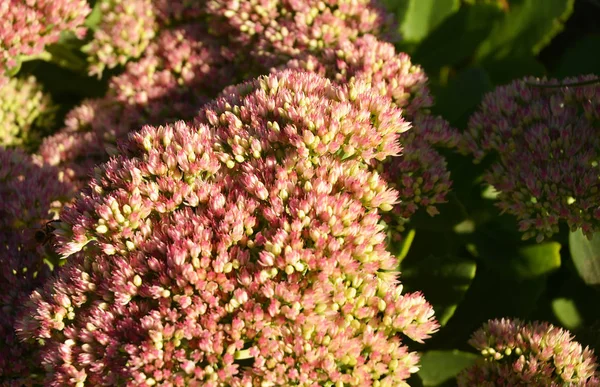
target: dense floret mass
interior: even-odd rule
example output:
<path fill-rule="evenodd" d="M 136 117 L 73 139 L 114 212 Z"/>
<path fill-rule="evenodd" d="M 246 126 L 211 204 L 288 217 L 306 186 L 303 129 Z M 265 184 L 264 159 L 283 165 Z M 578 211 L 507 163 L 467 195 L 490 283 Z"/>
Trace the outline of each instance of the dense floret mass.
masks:
<path fill-rule="evenodd" d="M 17 146 L 29 148 L 39 144 L 41 137 L 41 129 L 51 126 L 53 122 L 54 111 L 51 98 L 43 92 L 42 88 L 34 77 L 22 78 L 5 78 L 4 82 L 0 79 L 0 146 L 7 147 L 13 147 Z"/>
<path fill-rule="evenodd" d="M 0 0 L 0 75 L 8 68 L 16 67 L 20 57 L 34 56 L 42 53 L 46 45 L 57 42 L 62 31 L 71 31 L 81 38 L 85 35 L 86 30 L 83 26 L 85 19 L 91 10 L 86 0 Z"/>
<path fill-rule="evenodd" d="M 174 29 L 166 30 L 146 49 L 143 57 L 137 62 L 128 63 L 124 73 L 111 79 L 107 95 L 100 99 L 86 101 L 69 113 L 65 121 L 66 127 L 55 135 L 46 139 L 38 151 L 46 162 L 60 167 L 73 179 L 83 185 L 88 181 L 90 169 L 93 165 L 108 160 L 109 155 L 115 152 L 117 142 L 146 124 L 159 124 L 194 118 L 200 108 L 236 77 L 234 68 L 231 64 L 233 53 L 218 41 L 210 37 L 202 27 L 195 25 L 185 25 Z"/>
<path fill-rule="evenodd" d="M 305 1 L 274 0 L 266 1 L 218 1 L 212 0 L 207 2 L 207 13 L 212 30 L 223 36 L 228 36 L 231 41 L 247 51 L 249 56 L 266 68 L 277 66 L 307 53 L 317 53 L 326 48 L 335 47 L 338 42 L 348 39 L 353 40 L 365 34 L 372 34 L 376 36 L 393 38 L 395 29 L 392 16 L 379 4 L 372 0 L 347 1 L 349 0 Z"/>
<path fill-rule="evenodd" d="M 404 53 L 397 53 L 393 45 L 378 39 L 372 35 L 366 35 L 353 41 L 343 40 L 334 46 L 325 48 L 319 55 L 306 54 L 291 60 L 286 64 L 287 68 L 297 69 L 316 72 L 340 84 L 346 83 L 352 80 L 361 80 L 370 84 L 372 88 L 393 100 L 394 104 L 403 109 L 405 116 L 412 117 L 424 109 L 431 107 L 433 100 L 427 86 L 428 79 L 422 68 L 412 63 L 410 57 Z"/>
<path fill-rule="evenodd" d="M 313 73 L 285 72 L 242 84 L 202 110 L 197 123 L 144 128 L 123 144 L 120 155 L 98 168 L 89 190 L 64 216 L 59 238 L 60 251 L 71 256 L 57 277 L 31 298 L 30 315 L 19 322 L 23 338 L 44 338 L 42 352 L 49 385 L 69 385 L 84 381 L 96 384 L 241 386 L 310 385 L 400 386 L 417 369 L 418 355 L 407 348 L 399 334 L 420 342 L 437 329 L 431 308 L 419 293 L 402 294 L 396 273 L 397 261 L 387 250 L 379 209 L 390 209 L 396 197 L 373 169 L 376 163 L 398 152 L 398 133 L 404 126 L 399 109 L 367 89 L 337 87 Z"/>
<path fill-rule="evenodd" d="M 441 118 L 428 114 L 428 109 L 434 104 L 427 85 L 427 77 L 420 66 L 412 64 L 409 56 L 403 53 L 397 53 L 392 44 L 380 41 L 372 35 L 367 35 L 352 41 L 342 41 L 338 46 L 325 49 L 319 56 L 309 55 L 291 60 L 286 64 L 288 68 L 315 72 L 324 76 L 339 84 L 359 81 L 368 84 L 374 91 L 389 99 L 397 106 L 403 109 L 403 116 L 411 120 L 412 129 L 403 133 L 401 139 L 404 148 L 400 157 L 391 159 L 384 167 L 384 174 L 391 185 L 399 191 L 401 199 L 394 209 L 397 219 L 392 221 L 401 225 L 420 208 L 424 208 L 431 216 L 438 213 L 436 205 L 444 203 L 452 185 L 445 159 L 435 148 L 455 148 L 461 140 L 461 134 Z"/>
<path fill-rule="evenodd" d="M 139 58 L 155 36 L 158 28 L 153 6 L 153 0 L 99 0 L 99 4 L 95 5 L 100 8 L 101 21 L 95 29 L 92 41 L 85 47 L 90 63 L 89 74 L 101 76 L 105 68 L 112 69 L 119 65 L 125 65 L 129 60 Z"/>
<path fill-rule="evenodd" d="M 557 233 L 560 221 L 565 221 L 572 230 L 581 228 L 587 236 L 600 229 L 600 211 L 599 172 L 600 140 L 598 129 L 600 125 L 600 83 L 589 84 L 596 77 L 591 75 L 573 79 L 566 79 L 562 82 L 531 78 L 515 81 L 486 95 L 479 110 L 470 120 L 465 145 L 478 162 L 491 153 L 492 165 L 485 175 L 484 180 L 498 191 L 497 204 L 502 211 L 516 216 L 525 239 L 533 237 L 540 241 Z M 580 82 L 588 82 L 587 85 L 576 85 Z"/>
<path fill-rule="evenodd" d="M 495 386 L 499 385 L 522 386 L 596 386 L 600 385 L 596 368 L 596 359 L 592 350 L 581 346 L 568 331 L 544 322 L 525 323 L 518 320 L 501 319 L 488 321 L 481 329 L 474 333 L 469 343 L 485 357 L 458 376 L 458 386 Z"/>

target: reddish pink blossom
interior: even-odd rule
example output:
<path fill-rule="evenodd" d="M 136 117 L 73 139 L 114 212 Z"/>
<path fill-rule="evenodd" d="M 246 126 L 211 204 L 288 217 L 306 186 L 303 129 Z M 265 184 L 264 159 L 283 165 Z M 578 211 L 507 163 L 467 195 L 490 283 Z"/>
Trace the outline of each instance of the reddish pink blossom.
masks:
<path fill-rule="evenodd" d="M 58 235 L 61 252 L 71 256 L 56 278 L 31 297 L 29 315 L 18 323 L 23 338 L 46 340 L 42 350 L 48 385 L 73 385 L 81 381 L 94 384 L 242 386 L 343 383 L 349 385 L 400 385 L 417 369 L 418 356 L 403 345 L 399 333 L 420 342 L 438 329 L 432 310 L 420 294 L 402 294 L 396 271 L 397 261 L 387 250 L 378 208 L 389 209 L 396 196 L 378 176 L 371 164 L 397 152 L 397 126 L 403 124 L 390 101 L 357 89 L 359 98 L 353 99 L 351 89 L 335 86 L 313 74 L 286 72 L 241 85 L 205 108 L 194 126 L 182 122 L 156 128 L 148 126 L 129 137 L 118 156 L 98 168 L 89 188 L 73 207 L 64 212 Z M 341 151 L 345 141 L 357 141 L 353 154 Z"/>
<path fill-rule="evenodd" d="M 213 31 L 222 36 L 226 36 L 248 52 L 251 57 L 267 68 L 283 64 L 289 59 L 296 58 L 309 52 L 318 53 L 324 49 L 336 46 L 339 41 L 348 39 L 353 40 L 365 34 L 394 37 L 395 28 L 392 16 L 379 4 L 372 0 L 362 0 L 350 2 L 335 0 L 319 1 L 313 0 L 307 1 L 269 0 L 257 2 L 223 1 L 212 0 L 207 2 L 208 19 Z"/>
<path fill-rule="evenodd" d="M 582 347 L 569 332 L 545 322 L 524 323 L 519 320 L 502 319 L 489 321 L 473 335 L 469 343 L 480 352 L 485 358 L 458 375 L 458 386 L 494 386 L 498 385 L 515 386 L 599 386 L 600 381 L 597 369 L 596 358 L 592 350 Z"/>
<path fill-rule="evenodd" d="M 600 148 L 600 140 L 597 129 L 600 122 L 599 83 L 580 86 L 568 86 L 569 83 L 592 80 L 598 78 L 590 75 L 562 81 L 566 86 L 560 86 L 558 81 L 527 78 L 499 88 L 485 96 L 481 108 L 470 119 L 465 151 L 472 153 L 478 162 L 488 155 L 493 162 L 484 176 L 486 182 L 498 190 L 497 205 L 502 211 L 516 216 L 524 238 L 536 237 L 539 242 L 556 233 L 560 221 L 565 221 L 572 230 L 580 228 L 587 236 L 600 229 L 600 208 L 599 177 L 597 165 Z"/>
<path fill-rule="evenodd" d="M 446 202 L 446 195 L 450 191 L 452 183 L 445 159 L 436 149 L 437 147 L 455 148 L 462 139 L 457 130 L 451 127 L 443 118 L 431 116 L 427 110 L 434 104 L 427 85 L 428 78 L 419 66 L 412 64 L 409 56 L 403 53 L 397 53 L 392 44 L 380 41 L 372 35 L 366 35 L 353 41 L 344 41 L 335 47 L 324 49 L 318 56 L 310 55 L 291 60 L 286 64 L 289 68 L 316 72 L 340 84 L 359 82 L 367 83 L 375 92 L 392 100 L 395 105 L 403 109 L 403 114 L 411 123 L 412 129 L 401 134 L 401 140 L 404 147 L 401 157 L 390 159 L 384 169 L 386 178 L 391 185 L 399 191 L 400 199 L 394 210 L 397 219 L 389 219 L 390 225 L 399 222 L 400 230 L 403 223 L 420 208 L 424 208 L 432 216 L 438 213 L 437 205 Z"/>
<path fill-rule="evenodd" d="M 93 39 L 84 49 L 89 55 L 90 67 L 89 74 L 101 76 L 105 68 L 110 69 L 124 65 L 130 60 L 140 58 L 155 36 L 158 28 L 156 17 L 153 7 L 153 0 L 98 0 L 99 4 L 95 5 L 100 8 L 101 19 L 94 31 Z"/>
<path fill-rule="evenodd" d="M 0 74 L 7 68 L 15 67 L 18 63 L 20 57 L 34 56 L 43 52 L 46 45 L 57 42 L 62 31 L 72 31 L 79 37 L 83 37 L 86 33 L 83 23 L 90 11 L 87 1 L 83 0 L 0 0 Z"/>
<path fill-rule="evenodd" d="M 191 119 L 203 104 L 207 102 L 232 80 L 236 79 L 230 62 L 232 53 L 211 37 L 201 27 L 189 25 L 165 31 L 148 47 L 140 61 L 128 63 L 124 73 L 111 79 L 107 96 L 100 99 L 86 101 L 67 115 L 64 129 L 57 134 L 45 140 L 39 151 L 46 162 L 60 167 L 71 178 L 83 185 L 89 180 L 90 166 L 108 160 L 109 155 L 115 153 L 117 142 L 124 138 L 132 131 L 139 130 L 144 124 L 160 124 L 181 119 Z"/>

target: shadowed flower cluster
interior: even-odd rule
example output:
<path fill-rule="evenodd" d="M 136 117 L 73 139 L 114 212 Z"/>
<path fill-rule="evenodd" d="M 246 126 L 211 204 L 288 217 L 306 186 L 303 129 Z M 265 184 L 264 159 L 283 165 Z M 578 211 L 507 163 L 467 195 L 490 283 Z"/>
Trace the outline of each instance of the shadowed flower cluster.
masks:
<path fill-rule="evenodd" d="M 492 164 L 485 175 L 485 181 L 498 191 L 497 206 L 503 211 L 516 216 L 524 238 L 535 238 L 540 241 L 558 232 L 559 221 L 565 221 L 572 230 L 580 228 L 588 237 L 592 232 L 600 230 L 600 210 L 599 175 L 600 138 L 597 133 L 600 122 L 600 84 L 577 85 L 578 82 L 594 80 L 596 76 L 585 76 L 575 79 L 565 79 L 561 85 L 557 80 L 523 79 L 499 88 L 485 96 L 481 108 L 470 119 L 465 145 L 478 162 L 491 153 Z"/>
<path fill-rule="evenodd" d="M 40 143 L 41 137 L 34 129 L 44 128 L 51 125 L 54 117 L 54 111 L 50 97 L 44 93 L 34 77 L 29 77 L 24 79 L 16 78 L 5 79 L 5 83 L 0 80 L 0 146 L 7 147 L 19 146 L 30 147 Z"/>
<path fill-rule="evenodd" d="M 31 298 L 30 314 L 19 323 L 23 338 L 46 340 L 41 349 L 50 385 L 93 384 L 243 386 L 315 385 L 400 386 L 417 369 L 418 356 L 404 345 L 400 334 L 420 342 L 437 329 L 431 308 L 419 293 L 403 294 L 396 274 L 397 261 L 386 249 L 380 210 L 389 210 L 397 198 L 373 168 L 380 161 L 399 152 L 398 133 L 407 128 L 395 106 L 363 85 L 339 87 L 312 73 L 285 72 L 240 85 L 202 110 L 196 123 L 143 128 L 122 145 L 121 154 L 98 168 L 86 194 L 62 216 L 65 223 L 59 231 L 59 249 L 66 255 L 73 254 L 57 276 Z"/>
<path fill-rule="evenodd" d="M 592 350 L 581 346 L 568 331 L 543 322 L 524 323 L 518 320 L 489 320 L 481 329 L 474 333 L 469 343 L 475 348 L 480 351 L 484 358 L 458 376 L 458 386 L 537 386 L 541 387 L 552 386 L 596 386 L 600 385 L 596 368 L 595 357 Z"/>
<path fill-rule="evenodd" d="M 272 0 L 259 2 L 255 1 L 223 1 L 209 0 L 207 4 L 208 19 L 213 31 L 217 31 L 220 35 L 229 36 L 232 41 L 248 51 L 249 56 L 267 69 L 284 63 L 288 60 L 309 53 L 317 53 L 326 48 L 334 47 L 342 40 L 354 40 L 362 35 L 369 34 L 394 39 L 394 18 L 379 4 L 372 0 L 347 1 L 349 0 L 306 1 Z"/>
<path fill-rule="evenodd" d="M 36 240 L 36 233 L 44 232 L 44 223 L 50 219 L 55 218 L 60 207 L 70 199 L 73 194 L 70 186 L 60 181 L 60 176 L 57 169 L 33 161 L 28 155 L 16 150 L 7 150 L 0 147 L 0 215 L 0 343 L 0 384 L 4 386 L 28 386 L 35 373 L 40 371 L 36 348 L 19 340 L 14 329 L 15 323 L 20 314 L 22 305 L 26 302 L 32 291 L 48 278 L 49 268 L 44 263 L 44 247 L 38 244 L 43 241 Z"/>
<path fill-rule="evenodd" d="M 86 34 L 82 24 L 90 11 L 87 0 L 37 0 L 33 1 L 13 0 L 0 0 L 0 75 L 8 68 L 16 67 L 20 57 L 34 56 L 40 54 L 44 51 L 44 46 L 58 41 L 61 31 L 71 31 L 81 38 Z"/>
<path fill-rule="evenodd" d="M 144 124 L 157 124 L 192 118 L 202 106 L 235 78 L 231 60 L 233 53 L 207 34 L 200 26 L 188 25 L 165 31 L 148 47 L 140 61 L 128 63 L 124 73 L 111 79 L 107 96 L 100 99 L 86 101 L 69 113 L 65 121 L 66 127 L 57 134 L 46 139 L 38 151 L 46 162 L 63 168 L 66 174 L 81 184 L 85 184 L 92 166 L 107 160 L 110 153 L 116 152 L 116 143 L 127 136 L 129 132 L 140 129 Z"/>

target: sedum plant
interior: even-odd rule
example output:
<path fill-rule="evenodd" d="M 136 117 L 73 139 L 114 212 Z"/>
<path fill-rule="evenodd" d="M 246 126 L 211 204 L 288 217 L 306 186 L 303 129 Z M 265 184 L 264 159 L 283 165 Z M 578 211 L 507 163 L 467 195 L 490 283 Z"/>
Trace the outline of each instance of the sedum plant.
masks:
<path fill-rule="evenodd" d="M 22 338 L 39 342 L 48 385 L 83 384 L 180 385 L 200 384 L 208 386 L 347 385 L 399 386 L 418 369 L 418 355 L 407 348 L 404 339 L 421 342 L 438 329 L 431 307 L 419 293 L 403 293 L 396 274 L 397 261 L 386 249 L 380 211 L 390 210 L 397 196 L 373 169 L 377 163 L 399 152 L 398 133 L 407 128 L 397 108 L 362 83 L 339 88 L 318 75 L 293 71 L 274 74 L 236 87 L 201 111 L 196 123 L 143 128 L 122 145 L 120 156 L 97 168 L 88 190 L 63 216 L 57 249 L 69 259 L 57 276 L 33 294 L 18 330 Z"/>

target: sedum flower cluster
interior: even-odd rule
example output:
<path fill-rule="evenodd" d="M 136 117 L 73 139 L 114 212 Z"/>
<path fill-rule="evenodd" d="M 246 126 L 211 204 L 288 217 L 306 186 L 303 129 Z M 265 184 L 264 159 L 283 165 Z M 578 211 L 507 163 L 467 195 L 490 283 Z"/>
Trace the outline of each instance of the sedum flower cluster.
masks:
<path fill-rule="evenodd" d="M 0 80 L 0 146 L 7 147 L 19 146 L 28 147 L 40 142 L 40 134 L 34 130 L 52 125 L 54 111 L 50 97 L 44 93 L 41 87 L 33 76 L 26 78 L 5 78 L 0 75 L 5 81 Z"/>
<path fill-rule="evenodd" d="M 111 79 L 107 95 L 103 98 L 87 101 L 70 112 L 65 121 L 65 128 L 54 135 L 45 139 L 38 152 L 48 164 L 61 167 L 70 178 L 82 185 L 86 185 L 91 167 L 108 159 L 108 154 L 116 152 L 116 141 L 126 138 L 129 132 L 137 130 L 146 124 L 160 124 L 181 119 L 192 119 L 200 107 L 208 101 L 235 78 L 234 68 L 231 64 L 232 52 L 207 34 L 201 26 L 185 25 L 163 32 L 146 50 L 143 57 L 137 62 L 130 62 L 123 73 Z"/>
<path fill-rule="evenodd" d="M 105 68 L 112 69 L 119 65 L 123 65 L 131 59 L 139 58 L 155 36 L 157 27 L 153 8 L 151 0 L 99 0 L 99 4 L 95 5 L 100 8 L 101 20 L 94 32 L 93 39 L 84 49 L 89 56 L 90 65 L 89 70 L 90 75 L 96 75 L 101 76 Z"/>
<path fill-rule="evenodd" d="M 48 236 L 45 232 L 45 222 L 56 217 L 58 211 L 73 195 L 72 187 L 61 180 L 59 171 L 55 168 L 40 163 L 18 150 L 7 150 L 0 147 L 0 225 L 0 344 L 0 380 L 3 386 L 27 386 L 40 371 L 35 345 L 24 343 L 16 336 L 14 328 L 21 311 L 21 307 L 28 299 L 32 291 L 49 278 L 50 270 L 43 260 L 46 256 L 43 244 Z"/>
<path fill-rule="evenodd" d="M 425 208 L 430 215 L 438 214 L 437 205 L 445 202 L 452 183 L 445 159 L 435 147 L 455 148 L 459 143 L 461 135 L 442 118 L 428 114 L 428 108 L 434 104 L 427 85 L 428 79 L 421 67 L 413 64 L 408 55 L 396 52 L 392 44 L 380 41 L 372 35 L 367 35 L 353 41 L 343 41 L 337 47 L 325 49 L 319 57 L 311 55 L 289 61 L 285 67 L 316 72 L 340 84 L 356 81 L 366 82 L 381 95 L 391 99 L 395 105 L 403 109 L 403 115 L 412 121 L 412 130 L 400 134 L 404 148 L 401 157 L 391 159 L 385 166 L 384 170 L 387 179 L 399 192 L 401 201 L 394 207 L 394 213 L 399 217 L 400 225 L 420 208 Z"/>
<path fill-rule="evenodd" d="M 600 229 L 600 213 L 599 172 L 600 140 L 597 129 L 600 124 L 600 83 L 578 85 L 598 78 L 590 75 L 562 81 L 527 78 L 499 88 L 485 96 L 480 109 L 470 120 L 464 146 L 474 155 L 477 163 L 489 154 L 493 162 L 484 177 L 485 181 L 499 191 L 497 205 L 502 211 L 517 216 L 524 239 L 535 237 L 538 242 L 557 233 L 560 221 L 565 221 L 572 230 L 579 228 L 588 236 Z"/>
<path fill-rule="evenodd" d="M 44 46 L 58 41 L 61 31 L 71 31 L 81 38 L 86 34 L 82 24 L 90 11 L 87 0 L 0 0 L 0 77 L 5 70 L 17 66 L 20 57 L 34 56 L 40 54 L 44 51 Z"/>
<path fill-rule="evenodd" d="M 128 385 L 279 386 L 401 386 L 417 368 L 418 356 L 403 343 L 405 337 L 420 342 L 438 329 L 430 306 L 419 293 L 403 294 L 396 274 L 397 260 L 387 251 L 380 212 L 390 210 L 398 197 L 376 171 L 378 163 L 401 152 L 397 134 L 408 128 L 399 109 L 361 82 L 340 87 L 315 74 L 288 70 L 239 85 L 201 111 L 195 122 L 143 128 L 122 145 L 120 154 L 97 169 L 88 190 L 63 216 L 64 223 L 58 231 L 59 251 L 71 256 L 59 273 L 31 298 L 27 313 L 18 326 L 23 339 L 44 341 L 40 348 L 48 385 Z"/>
<path fill-rule="evenodd" d="M 557 386 L 596 386 L 600 385 L 593 351 L 588 348 L 583 349 L 579 343 L 573 340 L 573 336 L 567 331 L 544 322 L 525 323 L 518 320 L 503 319 L 488 321 L 483 327 L 474 333 L 469 343 L 475 348 L 480 351 L 484 358 L 471 367 L 461 372 L 457 379 L 459 386 Z"/>
<path fill-rule="evenodd" d="M 334 47 L 340 42 L 346 40 L 352 41 L 363 35 L 370 34 L 384 38 L 394 39 L 395 27 L 393 17 L 380 5 L 372 0 L 351 1 L 347 0 L 310 0 L 301 2 L 288 0 L 252 1 L 226 1 L 208 0 L 207 5 L 207 13 L 209 22 L 213 30 L 224 36 L 229 36 L 232 41 L 247 51 L 250 58 L 265 68 L 281 65 L 290 59 L 296 58 L 307 53 L 318 53 L 327 48 Z"/>

